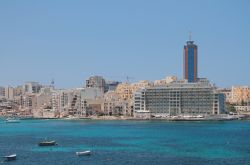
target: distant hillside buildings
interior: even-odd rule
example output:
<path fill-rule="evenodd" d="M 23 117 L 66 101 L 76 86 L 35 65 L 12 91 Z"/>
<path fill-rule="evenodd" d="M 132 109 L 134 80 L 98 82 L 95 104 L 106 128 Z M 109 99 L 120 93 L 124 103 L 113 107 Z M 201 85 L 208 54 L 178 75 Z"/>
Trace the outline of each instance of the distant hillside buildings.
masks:
<path fill-rule="evenodd" d="M 217 90 L 224 94 L 226 98 L 226 102 L 233 105 L 234 106 L 236 111 L 241 114 L 250 114 L 250 87 L 248 86 L 234 86 L 231 88 L 219 89 Z"/>
<path fill-rule="evenodd" d="M 236 105 L 245 104 L 250 101 L 250 87 L 248 86 L 232 86 L 232 88 L 218 89 L 220 92 L 224 94 L 226 98 L 226 102 L 233 104 L 238 104 Z"/>
<path fill-rule="evenodd" d="M 86 88 L 96 88 L 100 89 L 101 92 L 104 93 L 111 90 L 115 90 L 119 83 L 120 85 L 120 82 L 116 81 L 107 81 L 101 76 L 90 76 L 92 77 L 88 77 L 90 78 L 86 80 Z"/>
<path fill-rule="evenodd" d="M 90 86 L 83 88 L 65 89 L 55 89 L 50 86 L 41 85 L 38 83 L 25 83 L 25 85 L 16 87 L 0 87 L 0 115 L 8 115 L 29 116 L 49 118 L 74 117 L 85 117 L 94 115 L 117 116 L 151 117 L 158 116 L 193 115 L 213 115 L 220 114 L 225 112 L 224 101 L 235 104 L 235 108 L 239 111 L 244 112 L 249 112 L 249 106 L 250 92 L 249 87 L 233 87 L 230 89 L 218 89 L 210 84 L 208 80 L 198 78 L 196 82 L 191 83 L 186 80 L 178 80 L 174 75 L 163 79 L 152 82 L 143 80 L 136 83 L 112 83 L 112 87 L 108 88 L 105 79 L 92 83 L 93 84 L 98 84 L 97 82 L 105 82 L 105 84 L 97 85 Z"/>
<path fill-rule="evenodd" d="M 39 93 L 39 92 L 42 87 L 42 85 L 41 85 L 37 82 L 26 82 L 23 87 L 25 93 Z"/>

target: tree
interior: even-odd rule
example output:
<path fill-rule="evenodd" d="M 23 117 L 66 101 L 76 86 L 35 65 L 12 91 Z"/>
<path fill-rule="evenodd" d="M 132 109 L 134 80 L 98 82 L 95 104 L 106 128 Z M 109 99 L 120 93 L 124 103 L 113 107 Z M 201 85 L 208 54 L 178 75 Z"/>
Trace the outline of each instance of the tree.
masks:
<path fill-rule="evenodd" d="M 235 104 L 226 103 L 226 108 L 227 112 L 231 112 L 236 113 L 237 112 L 235 106 L 234 108 Z"/>
<path fill-rule="evenodd" d="M 244 100 L 242 98 L 241 102 L 241 106 L 244 106 L 245 104 Z"/>

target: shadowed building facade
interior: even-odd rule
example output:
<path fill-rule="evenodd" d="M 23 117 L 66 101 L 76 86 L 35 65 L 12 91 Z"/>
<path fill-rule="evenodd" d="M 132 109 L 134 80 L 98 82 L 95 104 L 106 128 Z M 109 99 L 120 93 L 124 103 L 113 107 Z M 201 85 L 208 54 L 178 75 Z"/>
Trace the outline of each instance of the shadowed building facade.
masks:
<path fill-rule="evenodd" d="M 192 40 L 186 42 L 188 43 L 184 46 L 183 69 L 184 75 L 184 79 L 187 79 L 189 83 L 190 82 L 196 82 L 197 80 L 197 69 L 198 71 L 197 64 L 197 45 L 194 44 L 194 41 L 190 41 Z"/>

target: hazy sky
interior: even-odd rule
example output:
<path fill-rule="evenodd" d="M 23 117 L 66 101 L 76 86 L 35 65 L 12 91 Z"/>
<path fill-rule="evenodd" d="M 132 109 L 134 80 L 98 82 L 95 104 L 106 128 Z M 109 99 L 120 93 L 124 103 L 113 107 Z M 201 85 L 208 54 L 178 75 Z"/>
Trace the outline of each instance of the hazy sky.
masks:
<path fill-rule="evenodd" d="M 218 86 L 223 87 L 229 87 L 233 85 L 250 85 L 250 0 L 244 0 L 170 0 L 68 0 L 42 0 L 38 1 L 30 0 L 0 0 L 0 86 L 23 84 L 26 81 L 37 81 L 48 85 L 53 77 L 57 88 L 81 87 L 89 75 L 102 75 L 108 79 L 126 81 L 126 76 L 135 77 L 130 81 L 137 81 L 143 79 L 150 80 L 161 79 L 172 74 L 182 79 L 183 46 L 188 39 L 188 31 L 192 31 L 193 39 L 198 46 L 198 76 L 207 78 Z"/>

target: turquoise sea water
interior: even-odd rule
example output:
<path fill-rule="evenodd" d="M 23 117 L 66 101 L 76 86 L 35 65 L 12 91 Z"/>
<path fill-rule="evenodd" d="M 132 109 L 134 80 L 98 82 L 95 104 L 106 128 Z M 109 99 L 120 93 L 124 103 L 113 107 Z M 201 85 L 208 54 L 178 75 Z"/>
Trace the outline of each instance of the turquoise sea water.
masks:
<path fill-rule="evenodd" d="M 101 121 L 81 120 L 77 121 L 55 120 L 22 120 L 21 123 L 5 123 L 0 120 L 0 156 L 16 153 L 18 156 L 16 161 L 8 162 L 4 162 L 1 158 L 1 164 L 18 164 L 27 165 L 44 164 L 49 165 L 92 164 L 96 165 L 115 164 L 113 165 L 134 164 L 142 165 L 165 164 L 176 165 L 183 164 L 202 164 L 206 165 L 225 164 L 232 165 L 237 164 L 241 165 L 250 164 L 250 121 L 198 122 L 178 122 L 156 121 Z M 59 146 L 45 147 L 40 147 L 36 144 L 46 137 L 57 140 Z M 88 157 L 76 157 L 75 151 L 91 150 L 94 153 Z"/>

